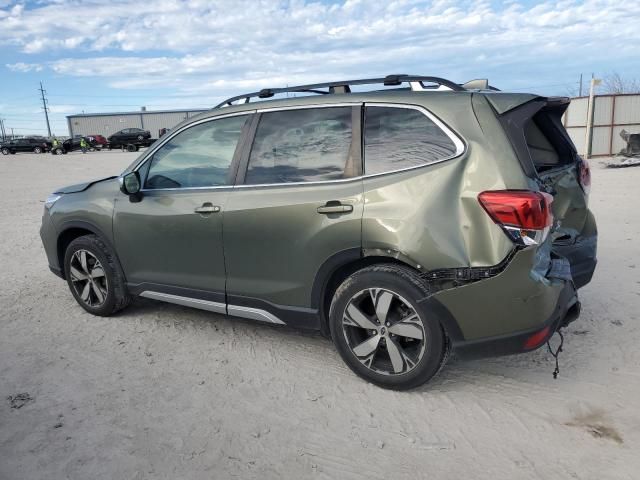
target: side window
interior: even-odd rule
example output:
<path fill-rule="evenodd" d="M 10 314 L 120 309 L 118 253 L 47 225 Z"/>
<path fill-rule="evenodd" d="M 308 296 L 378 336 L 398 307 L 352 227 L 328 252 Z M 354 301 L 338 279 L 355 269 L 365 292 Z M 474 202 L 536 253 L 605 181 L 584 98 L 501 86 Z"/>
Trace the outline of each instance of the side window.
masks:
<path fill-rule="evenodd" d="M 263 113 L 255 135 L 245 179 L 245 184 L 268 184 L 332 180 L 357 176 L 359 159 L 354 158 L 352 143 L 352 107 L 329 107 L 271 112 Z"/>
<path fill-rule="evenodd" d="M 418 110 L 406 108 L 367 106 L 365 112 L 365 126 L 364 130 L 365 140 L 365 174 L 376 174 L 429 164 L 455 155 L 457 149 L 451 138 L 429 118 Z"/>
<path fill-rule="evenodd" d="M 198 124 L 183 131 L 172 138 L 154 153 L 145 184 L 146 189 L 206 187 L 227 185 L 229 170 L 240 135 L 248 116 L 240 115 Z"/>

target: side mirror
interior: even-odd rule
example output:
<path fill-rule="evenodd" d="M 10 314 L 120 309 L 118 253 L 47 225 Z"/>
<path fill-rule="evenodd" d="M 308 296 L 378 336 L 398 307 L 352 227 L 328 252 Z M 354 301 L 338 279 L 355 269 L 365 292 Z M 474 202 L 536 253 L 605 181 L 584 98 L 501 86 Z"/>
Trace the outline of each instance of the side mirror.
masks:
<path fill-rule="evenodd" d="M 138 195 L 141 189 L 141 185 L 139 173 L 137 171 L 133 171 L 119 178 L 120 185 L 120 189 L 124 194 L 129 195 Z"/>

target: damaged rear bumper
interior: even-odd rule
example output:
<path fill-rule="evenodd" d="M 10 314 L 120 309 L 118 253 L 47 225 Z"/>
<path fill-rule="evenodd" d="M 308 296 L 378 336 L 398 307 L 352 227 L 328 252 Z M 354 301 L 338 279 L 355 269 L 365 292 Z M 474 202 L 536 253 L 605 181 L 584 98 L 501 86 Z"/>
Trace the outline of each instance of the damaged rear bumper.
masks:
<path fill-rule="evenodd" d="M 580 312 L 580 304 L 567 260 L 563 258 L 552 259 L 547 256 L 546 276 L 540 269 L 542 261 L 540 252 L 531 247 L 517 252 L 503 271 L 493 277 L 438 292 L 427 299 L 430 308 L 440 319 L 457 353 L 466 357 L 485 357 L 519 353 L 533 350 L 543 345 L 558 329 L 576 319 Z"/>
<path fill-rule="evenodd" d="M 476 358 L 498 356 L 522 353 L 534 350 L 545 344 L 555 332 L 578 318 L 580 314 L 581 305 L 574 289 L 570 282 L 567 282 L 561 292 L 552 315 L 538 326 L 527 330 L 499 336 L 467 341 L 453 342 L 453 347 L 458 355 L 464 358 Z"/>

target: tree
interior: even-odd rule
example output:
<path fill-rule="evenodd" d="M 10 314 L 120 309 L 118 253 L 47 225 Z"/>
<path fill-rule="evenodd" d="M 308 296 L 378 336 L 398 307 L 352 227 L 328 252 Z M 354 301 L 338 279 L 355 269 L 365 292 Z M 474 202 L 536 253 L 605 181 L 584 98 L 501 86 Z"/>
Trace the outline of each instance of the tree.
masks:
<path fill-rule="evenodd" d="M 614 72 L 603 77 L 603 80 L 598 93 L 616 94 L 633 93 L 640 93 L 640 80 L 636 79 L 624 79 L 618 72 Z"/>

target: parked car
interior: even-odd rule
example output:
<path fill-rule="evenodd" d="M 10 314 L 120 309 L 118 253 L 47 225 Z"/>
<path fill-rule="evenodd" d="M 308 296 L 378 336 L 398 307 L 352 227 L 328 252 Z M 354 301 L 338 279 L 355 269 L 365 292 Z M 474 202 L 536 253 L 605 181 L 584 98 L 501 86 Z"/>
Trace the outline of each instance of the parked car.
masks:
<path fill-rule="evenodd" d="M 66 280 L 73 296 L 86 312 L 106 316 L 126 307 L 135 295 L 279 325 L 316 329 L 330 337 L 347 365 L 360 377 L 385 388 L 408 389 L 426 382 L 440 370 L 452 349 L 464 356 L 488 356 L 531 351 L 545 344 L 556 331 L 579 317 L 578 289 L 590 281 L 596 265 L 597 224 L 587 205 L 591 178 L 588 164 L 580 158 L 561 121 L 570 99 L 497 91 L 481 80 L 463 85 L 435 77 L 391 76 L 384 78 L 291 87 L 241 95 L 184 122 L 137 159 L 122 175 L 57 189 L 46 201 L 41 234 L 51 270 Z M 305 91 L 326 94 L 262 101 L 276 94 Z M 375 84 L 374 91 L 350 93 L 351 85 Z M 378 84 L 393 87 L 380 92 Z"/>
<path fill-rule="evenodd" d="M 164 128 L 159 129 L 158 136 L 158 138 L 162 137 L 168 133 L 170 133 L 172 129 L 164 127 Z"/>
<path fill-rule="evenodd" d="M 108 137 L 108 143 L 111 148 L 117 148 L 124 145 L 140 143 L 150 139 L 151 135 L 149 131 L 136 128 L 126 128 Z"/>
<path fill-rule="evenodd" d="M 0 142 L 0 152 L 4 155 L 13 154 L 21 152 L 42 153 L 49 151 L 52 144 L 45 138 L 28 137 L 26 138 L 20 138 L 11 140 L 4 142 Z"/>
<path fill-rule="evenodd" d="M 100 149 L 104 147 L 108 144 L 108 141 L 104 136 L 96 134 L 92 134 L 85 137 L 89 143 L 91 147 L 96 149 Z"/>
<path fill-rule="evenodd" d="M 51 148 L 51 153 L 55 155 L 60 155 L 75 151 L 81 150 L 80 142 L 83 137 L 73 137 L 75 138 L 70 138 L 63 141 L 58 145 Z M 85 137 L 84 137 L 87 141 L 90 145 L 90 141 Z"/>

